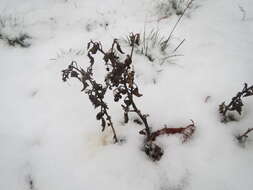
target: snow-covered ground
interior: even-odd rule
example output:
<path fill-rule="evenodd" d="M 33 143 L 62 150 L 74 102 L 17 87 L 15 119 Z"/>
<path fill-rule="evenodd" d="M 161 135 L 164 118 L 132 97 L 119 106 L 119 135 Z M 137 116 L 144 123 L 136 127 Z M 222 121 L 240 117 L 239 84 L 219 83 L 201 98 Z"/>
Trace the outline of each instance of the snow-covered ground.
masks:
<path fill-rule="evenodd" d="M 164 155 L 159 162 L 152 162 L 141 150 L 144 137 L 138 134 L 142 127 L 134 123 L 122 124 L 122 114 L 120 106 L 107 99 L 112 106 L 110 110 L 118 136 L 127 139 L 123 144 L 112 144 L 112 133 L 109 129 L 102 133 L 99 122 L 95 118 L 95 111 L 85 94 L 80 93 L 81 86 L 77 81 L 61 82 L 61 72 L 73 59 L 84 67 L 88 62 L 86 55 L 86 44 L 90 39 L 102 41 L 105 48 L 109 48 L 113 38 L 123 38 L 131 32 L 158 30 L 161 36 L 167 37 L 178 18 L 175 14 L 163 19 L 157 8 L 158 0 L 18 0 L 0 0 L 0 17 L 8 23 L 1 29 L 4 34 L 12 36 L 25 33 L 31 36 L 29 48 L 14 47 L 8 46 L 6 41 L 0 40 L 0 190 L 99 190 L 104 189 L 135 190 L 250 190 L 253 186 L 253 134 L 249 135 L 248 141 L 244 147 L 239 145 L 234 136 L 253 126 L 253 97 L 244 98 L 244 110 L 239 122 L 221 123 L 217 110 L 220 103 L 224 101 L 228 102 L 236 92 L 242 89 L 244 82 L 253 85 L 253 0 L 194 0 L 196 7 L 191 9 L 181 21 L 173 35 L 171 46 L 175 47 L 182 40 L 187 39 L 176 53 L 184 55 L 171 58 L 167 63 L 160 65 L 156 62 L 151 63 L 147 58 L 135 54 L 133 59 L 140 91 L 144 96 L 136 100 L 142 111 L 151 115 L 148 119 L 154 130 L 160 128 L 165 124 L 172 127 L 179 127 L 188 125 L 191 119 L 195 121 L 197 129 L 193 137 L 188 143 L 182 144 L 179 135 L 158 137 L 157 143 L 164 149 Z M 103 76 L 102 70 L 98 70 L 98 78 Z M 210 96 L 209 100 L 205 103 L 206 96 Z M 243 9 L 246 13 L 243 19 Z"/>

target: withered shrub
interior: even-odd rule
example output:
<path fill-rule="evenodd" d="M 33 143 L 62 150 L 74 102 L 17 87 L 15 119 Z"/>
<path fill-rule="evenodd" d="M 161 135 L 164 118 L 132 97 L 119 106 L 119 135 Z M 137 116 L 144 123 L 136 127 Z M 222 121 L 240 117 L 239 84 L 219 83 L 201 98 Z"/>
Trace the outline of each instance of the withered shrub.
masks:
<path fill-rule="evenodd" d="M 32 38 L 32 37 L 25 32 L 23 30 L 24 26 L 22 21 L 16 17 L 10 16 L 0 15 L 0 42 L 2 41 L 6 43 L 10 46 L 19 46 L 23 48 L 27 48 L 30 47 L 31 43 L 30 42 Z"/>
<path fill-rule="evenodd" d="M 130 52 L 127 54 L 123 51 L 117 39 L 113 40 L 111 47 L 108 51 L 104 51 L 102 44 L 99 42 L 90 41 L 87 46 L 88 53 L 87 53 L 90 63 L 86 69 L 81 68 L 74 60 L 68 67 L 68 68 L 62 71 L 62 78 L 64 82 L 71 78 L 75 78 L 81 82 L 83 87 L 81 91 L 88 95 L 89 99 L 95 108 L 99 110 L 96 116 L 97 120 L 101 121 L 102 132 L 106 127 L 110 127 L 113 133 L 113 137 L 115 144 L 119 141 L 113 124 L 111 115 L 109 113 L 109 109 L 108 105 L 104 100 L 105 95 L 108 91 L 108 90 L 113 92 L 114 101 L 120 103 L 122 108 L 125 123 L 129 123 L 129 113 L 132 112 L 139 116 L 134 121 L 144 125 L 144 129 L 139 132 L 141 134 L 145 136 L 143 149 L 150 158 L 155 161 L 159 160 L 163 154 L 162 148 L 155 144 L 155 141 L 158 136 L 166 134 L 183 134 L 183 143 L 187 141 L 191 137 L 195 130 L 195 126 L 193 121 L 191 125 L 181 128 L 169 128 L 165 127 L 159 130 L 152 132 L 147 120 L 148 114 L 144 114 L 138 107 L 135 102 L 135 98 L 143 97 L 135 80 L 135 72 L 133 68 L 133 53 L 135 48 L 140 45 L 140 35 L 131 33 L 129 36 L 129 45 L 131 48 Z M 106 75 L 103 83 L 98 83 L 93 76 L 93 66 L 95 62 L 94 56 L 98 54 L 102 54 L 104 63 L 106 70 Z M 124 59 L 120 58 L 119 54 L 126 55 Z"/>
<path fill-rule="evenodd" d="M 233 112 L 237 112 L 240 116 L 242 114 L 242 110 L 243 106 L 242 98 L 246 97 L 251 96 L 253 95 L 253 85 L 248 87 L 248 85 L 249 84 L 245 83 L 243 88 L 242 91 L 238 92 L 231 100 L 229 104 L 226 105 L 225 102 L 222 102 L 219 106 L 219 112 L 221 116 L 221 122 L 225 122 L 224 123 L 231 121 L 235 121 L 236 120 L 234 115 Z"/>
<path fill-rule="evenodd" d="M 222 102 L 219 106 L 219 111 L 221 118 L 221 122 L 226 123 L 232 121 L 237 121 L 237 119 L 235 117 L 235 113 L 238 113 L 240 116 L 242 113 L 242 109 L 244 105 L 242 101 L 242 98 L 253 96 L 253 85 L 249 87 L 247 83 L 244 83 L 244 85 L 243 89 L 236 94 L 231 100 L 228 105 L 224 103 L 226 102 Z M 248 130 L 243 133 L 236 136 L 236 138 L 240 144 L 244 144 L 248 138 L 248 135 L 252 130 L 253 132 L 253 128 L 249 128 Z"/>

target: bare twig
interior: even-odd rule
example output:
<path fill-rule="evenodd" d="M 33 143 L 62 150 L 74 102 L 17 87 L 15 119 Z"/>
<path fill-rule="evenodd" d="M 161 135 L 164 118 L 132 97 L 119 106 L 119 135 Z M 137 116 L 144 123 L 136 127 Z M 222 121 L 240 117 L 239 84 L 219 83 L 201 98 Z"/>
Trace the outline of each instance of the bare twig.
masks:
<path fill-rule="evenodd" d="M 237 140 L 241 143 L 245 142 L 248 137 L 248 135 L 252 130 L 253 132 L 253 128 L 249 128 L 248 130 L 241 135 L 240 134 L 237 138 Z"/>
<path fill-rule="evenodd" d="M 235 97 L 234 96 L 228 105 L 226 105 L 224 101 L 223 103 L 219 105 L 219 111 L 222 117 L 222 122 L 228 122 L 229 120 L 229 118 L 227 114 L 228 111 L 235 111 L 239 113 L 241 115 L 243 105 L 242 100 L 243 97 L 252 96 L 253 94 L 253 85 L 249 87 L 247 83 L 245 83 L 243 88 L 242 91 L 238 92 Z"/>
<path fill-rule="evenodd" d="M 196 127 L 194 123 L 195 122 L 191 120 L 192 122 L 192 124 L 187 125 L 189 126 L 178 128 L 169 128 L 166 126 L 163 128 L 158 130 L 151 133 L 149 138 L 147 139 L 150 141 L 155 141 L 157 137 L 167 134 L 167 135 L 174 134 L 182 134 L 183 136 L 183 142 L 185 142 L 192 136 L 195 131 Z M 143 135 L 146 135 L 145 131 L 141 130 L 143 131 L 138 132 Z"/>
<path fill-rule="evenodd" d="M 180 43 L 174 50 L 173 52 L 176 52 L 179 47 L 183 44 L 186 39 L 183 39 Z"/>

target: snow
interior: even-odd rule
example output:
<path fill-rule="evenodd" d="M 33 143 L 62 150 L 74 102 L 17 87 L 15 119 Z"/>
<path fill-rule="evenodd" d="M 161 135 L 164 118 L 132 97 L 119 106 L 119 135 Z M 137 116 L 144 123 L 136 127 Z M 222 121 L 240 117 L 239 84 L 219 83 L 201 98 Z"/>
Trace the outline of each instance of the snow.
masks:
<path fill-rule="evenodd" d="M 102 189 L 189 190 L 227 190 L 252 189 L 253 134 L 250 134 L 247 143 L 242 148 L 234 136 L 252 127 L 253 103 L 252 97 L 244 98 L 244 110 L 239 122 L 220 123 L 217 109 L 219 104 L 224 101 L 228 102 L 236 92 L 242 89 L 244 82 L 253 85 L 253 58 L 252 54 L 253 42 L 253 2 L 249 0 L 195 0 L 197 8 L 191 9 L 189 14 L 183 18 L 173 35 L 172 47 L 176 47 L 182 40 L 187 39 L 176 53 L 184 56 L 171 58 L 168 63 L 161 65 L 149 62 L 147 58 L 140 55 L 134 55 L 134 62 L 140 91 L 144 96 L 136 100 L 142 111 L 150 115 L 148 120 L 153 130 L 161 128 L 165 124 L 172 127 L 180 127 L 188 125 L 191 119 L 195 121 L 197 129 L 193 137 L 188 143 L 182 144 L 178 135 L 158 137 L 157 142 L 164 150 L 164 155 L 159 162 L 153 162 L 141 151 L 144 137 L 138 134 L 142 127 L 134 123 L 123 124 L 121 107 L 108 98 L 108 103 L 112 104 L 110 110 L 118 136 L 127 140 L 120 144 L 113 144 L 110 128 L 102 133 L 99 124 L 95 118 L 95 111 L 85 94 L 80 93 L 81 85 L 76 81 L 72 80 L 64 84 L 61 79 L 61 70 L 65 69 L 73 59 L 83 66 L 89 61 L 86 55 L 86 44 L 90 39 L 102 41 L 106 50 L 114 38 L 121 38 L 132 32 L 143 33 L 144 27 L 148 31 L 158 29 L 161 35 L 168 36 L 178 17 L 173 15 L 158 22 L 159 16 L 156 10 L 156 1 L 148 0 L 109 0 L 105 1 L 93 0 L 32 0 L 0 0 L 1 18 L 6 17 L 17 18 L 18 24 L 14 28 L 10 22 L 4 33 L 14 36 L 23 31 L 32 37 L 30 48 L 11 47 L 5 42 L 0 40 L 0 84 L 1 88 L 0 101 L 0 189 L 17 190 L 70 190 L 89 189 L 98 190 Z M 97 67 L 98 79 L 103 77 L 102 67 Z M 243 7 L 246 12 L 246 17 L 244 21 L 239 6 Z M 210 96 L 209 102 L 205 103 L 206 96 Z"/>

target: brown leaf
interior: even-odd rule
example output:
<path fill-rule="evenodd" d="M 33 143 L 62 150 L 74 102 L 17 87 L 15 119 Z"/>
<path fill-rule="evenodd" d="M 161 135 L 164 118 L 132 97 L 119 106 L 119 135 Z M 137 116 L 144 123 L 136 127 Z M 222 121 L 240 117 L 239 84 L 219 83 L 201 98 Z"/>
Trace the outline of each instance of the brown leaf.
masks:
<path fill-rule="evenodd" d="M 79 74 L 75 71 L 71 71 L 71 75 L 69 76 L 74 77 L 78 77 Z"/>
<path fill-rule="evenodd" d="M 83 91 L 89 86 L 87 82 L 83 82 L 83 87 L 81 91 Z"/>
<path fill-rule="evenodd" d="M 132 93 L 136 96 L 139 97 L 143 96 L 142 95 L 141 93 L 140 95 L 138 88 L 135 88 Z"/>
<path fill-rule="evenodd" d="M 140 45 L 140 34 L 136 34 L 135 37 L 135 43 L 136 45 Z"/>
<path fill-rule="evenodd" d="M 90 41 L 87 45 L 87 51 L 90 47 L 91 43 Z"/>
<path fill-rule="evenodd" d="M 128 55 L 127 54 L 127 58 L 126 58 L 124 63 L 125 63 L 126 66 L 130 66 L 132 62 L 132 60 L 130 56 Z"/>
<path fill-rule="evenodd" d="M 92 54 L 96 54 L 99 48 L 99 44 L 95 43 L 94 45 L 93 43 L 93 47 L 88 51 L 91 52 Z"/>
<path fill-rule="evenodd" d="M 90 55 L 92 54 L 88 53 L 88 56 L 90 60 L 91 65 L 95 64 L 94 63 L 94 58 Z"/>
<path fill-rule="evenodd" d="M 128 114 L 126 111 L 124 114 L 124 122 L 127 123 L 128 123 L 129 119 Z"/>
<path fill-rule="evenodd" d="M 109 60 L 109 56 L 108 53 L 105 53 L 104 57 L 103 58 L 103 59 L 107 64 Z"/>
<path fill-rule="evenodd" d="M 122 54 L 124 54 L 124 53 L 121 48 L 118 42 L 116 42 L 116 47 L 118 51 Z"/>
<path fill-rule="evenodd" d="M 105 129 L 106 123 L 104 118 L 103 117 L 101 123 L 102 129 L 102 133 Z"/>
<path fill-rule="evenodd" d="M 104 113 L 103 112 L 99 112 L 96 116 L 96 119 L 99 120 L 103 117 Z"/>
<path fill-rule="evenodd" d="M 125 99 L 124 102 L 126 105 L 127 106 L 131 105 L 131 101 L 129 99 Z"/>

